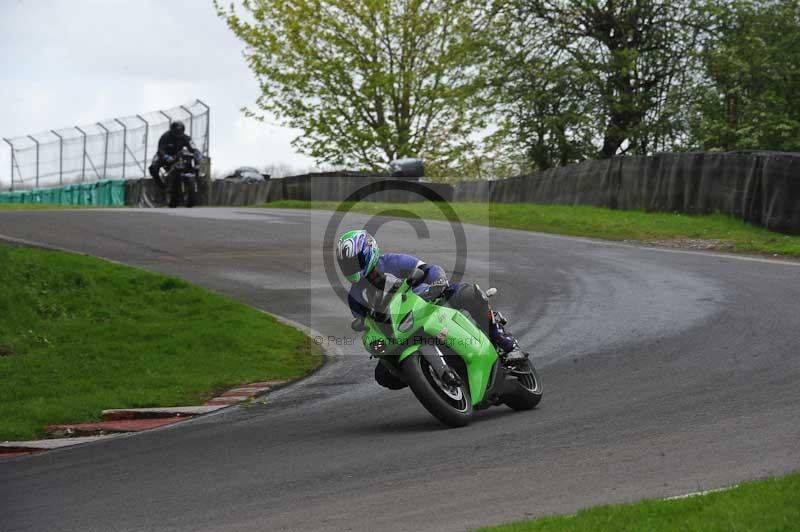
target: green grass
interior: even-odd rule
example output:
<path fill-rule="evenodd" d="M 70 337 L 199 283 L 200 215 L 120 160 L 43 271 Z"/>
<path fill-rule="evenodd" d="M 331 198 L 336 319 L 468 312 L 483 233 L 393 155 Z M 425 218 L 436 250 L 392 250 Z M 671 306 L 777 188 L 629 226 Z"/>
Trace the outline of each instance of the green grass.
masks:
<path fill-rule="evenodd" d="M 84 256 L 0 245 L 0 432 L 0 441 L 40 437 L 45 424 L 98 420 L 103 409 L 201 404 L 217 392 L 242 383 L 301 377 L 323 361 L 319 350 L 305 335 L 252 308 L 172 278 Z"/>
<path fill-rule="evenodd" d="M 800 256 L 800 237 L 785 235 L 750 225 L 726 215 L 718 214 L 695 216 L 680 214 L 617 210 L 596 207 L 526 204 L 450 203 L 461 221 L 489 226 L 615 240 L 635 240 L 647 242 L 671 240 L 699 239 L 717 241 L 716 248 L 732 251 Z M 352 212 L 375 214 L 391 210 L 396 217 L 400 211 L 430 219 L 445 219 L 437 204 L 428 202 L 400 204 L 362 202 L 353 206 Z M 341 205 L 336 202 L 279 201 L 262 205 L 275 208 L 308 208 L 334 210 Z"/>
<path fill-rule="evenodd" d="M 568 531 L 572 532 L 675 531 L 696 531 L 711 532 L 734 531 L 771 532 L 800 530 L 800 473 L 780 478 L 746 483 L 732 489 L 688 498 L 673 500 L 651 500 L 625 505 L 603 506 L 580 511 L 574 516 L 549 517 L 490 528 L 480 529 L 486 532 L 553 532 Z"/>

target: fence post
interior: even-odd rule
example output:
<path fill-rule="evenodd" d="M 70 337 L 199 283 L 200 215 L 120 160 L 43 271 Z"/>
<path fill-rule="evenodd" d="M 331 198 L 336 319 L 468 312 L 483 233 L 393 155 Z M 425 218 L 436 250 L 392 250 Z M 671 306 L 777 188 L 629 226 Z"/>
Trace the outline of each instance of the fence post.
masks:
<path fill-rule="evenodd" d="M 39 147 L 39 141 L 34 137 L 28 134 L 28 138 L 32 140 L 36 146 L 36 155 L 35 178 L 35 185 L 37 189 L 39 186 L 39 154 L 40 156 Z"/>
<path fill-rule="evenodd" d="M 105 133 L 104 161 L 103 166 L 103 180 L 107 179 L 107 170 L 108 148 L 108 144 L 109 130 L 99 122 L 95 124 L 100 127 Z"/>
<path fill-rule="evenodd" d="M 15 152 L 13 144 L 9 139 L 3 137 L 3 141 L 9 145 L 11 151 L 10 155 L 10 159 L 11 181 L 10 189 L 13 193 L 14 185 L 14 168 Z"/>
<path fill-rule="evenodd" d="M 123 138 L 122 161 L 122 179 L 125 180 L 126 170 L 126 161 L 127 139 L 127 128 L 125 124 L 118 119 L 114 117 L 114 121 L 119 124 L 123 127 Z"/>
<path fill-rule="evenodd" d="M 206 129 L 204 135 L 204 155 L 208 156 L 209 149 L 209 145 L 210 119 L 210 107 L 200 100 L 198 98 L 195 102 L 201 105 L 205 108 L 207 117 L 206 120 Z"/>
<path fill-rule="evenodd" d="M 85 164 L 87 155 L 86 150 L 87 140 L 87 136 L 85 132 L 79 127 L 75 125 L 75 129 L 79 131 L 83 135 L 82 154 L 82 162 L 81 181 L 85 181 Z"/>
<path fill-rule="evenodd" d="M 182 105 L 180 105 L 180 108 L 189 115 L 190 119 L 190 125 L 189 129 L 190 131 L 189 136 L 192 137 L 193 135 L 193 128 L 194 116 L 192 112 L 189 109 Z"/>
<path fill-rule="evenodd" d="M 59 140 L 59 185 L 63 185 L 63 137 L 54 130 L 51 130 L 51 133 L 56 136 Z"/>
<path fill-rule="evenodd" d="M 140 120 L 145 124 L 144 145 L 143 166 L 145 169 L 143 169 L 143 179 L 147 179 L 147 174 L 146 170 L 147 166 L 147 155 L 149 132 L 149 125 L 148 121 L 143 118 L 142 116 L 137 114 L 136 117 Z"/>
<path fill-rule="evenodd" d="M 158 110 L 158 113 L 167 118 L 168 124 L 168 128 L 169 130 L 169 125 L 171 125 L 172 119 L 166 112 L 162 110 Z"/>

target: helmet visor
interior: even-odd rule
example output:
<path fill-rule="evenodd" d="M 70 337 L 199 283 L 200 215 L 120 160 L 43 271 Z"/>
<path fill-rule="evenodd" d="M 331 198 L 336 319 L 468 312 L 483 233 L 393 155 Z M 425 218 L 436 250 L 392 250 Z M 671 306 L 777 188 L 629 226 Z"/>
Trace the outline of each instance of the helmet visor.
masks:
<path fill-rule="evenodd" d="M 365 263 L 365 258 L 363 253 L 359 253 L 356 257 L 345 257 L 338 260 L 339 265 L 344 275 L 349 278 L 354 275 L 361 272 Z"/>

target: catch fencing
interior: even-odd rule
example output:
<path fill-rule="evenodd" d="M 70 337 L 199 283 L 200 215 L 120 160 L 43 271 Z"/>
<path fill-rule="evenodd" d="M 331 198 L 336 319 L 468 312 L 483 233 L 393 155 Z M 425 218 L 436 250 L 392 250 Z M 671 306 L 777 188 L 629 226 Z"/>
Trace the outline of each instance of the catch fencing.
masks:
<path fill-rule="evenodd" d="M 168 128 L 171 121 L 180 120 L 185 123 L 187 133 L 191 135 L 202 154 L 207 158 L 209 149 L 210 108 L 199 99 L 191 103 L 173 108 L 101 121 L 91 125 L 75 126 L 16 138 L 2 139 L 11 149 L 10 166 L 11 190 L 29 189 L 60 186 L 65 184 L 113 179 L 135 179 L 147 177 L 149 163 L 156 151 L 159 138 Z"/>

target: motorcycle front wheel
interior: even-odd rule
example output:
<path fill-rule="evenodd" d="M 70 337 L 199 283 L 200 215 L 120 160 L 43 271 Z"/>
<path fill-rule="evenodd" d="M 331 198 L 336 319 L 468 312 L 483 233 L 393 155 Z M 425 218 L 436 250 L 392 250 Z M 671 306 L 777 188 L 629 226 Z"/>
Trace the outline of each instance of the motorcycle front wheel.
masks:
<path fill-rule="evenodd" d="M 186 206 L 189 208 L 193 207 L 197 204 L 198 200 L 198 184 L 196 178 L 190 178 L 186 180 L 187 197 L 186 198 Z"/>
<path fill-rule="evenodd" d="M 182 202 L 183 193 L 180 178 L 178 175 L 170 179 L 170 184 L 168 194 L 168 207 L 173 208 L 179 207 Z"/>
<path fill-rule="evenodd" d="M 442 422 L 453 427 L 459 427 L 467 425 L 472 418 L 473 410 L 469 393 L 465 382 L 458 386 L 451 386 L 444 383 L 439 378 L 430 363 L 422 356 L 415 354 L 405 359 L 402 363 L 401 368 L 406 381 L 416 397 L 431 414 Z"/>

